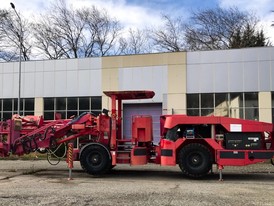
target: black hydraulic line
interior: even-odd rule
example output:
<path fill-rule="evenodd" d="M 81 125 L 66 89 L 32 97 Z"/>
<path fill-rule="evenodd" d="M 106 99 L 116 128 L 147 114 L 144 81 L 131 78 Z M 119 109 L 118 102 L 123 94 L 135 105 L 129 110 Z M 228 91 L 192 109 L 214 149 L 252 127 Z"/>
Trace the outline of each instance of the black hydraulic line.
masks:
<path fill-rule="evenodd" d="M 45 138 L 46 139 L 48 132 L 55 133 L 55 128 L 53 126 L 49 126 L 51 127 L 48 127 L 45 131 L 43 135 L 42 134 L 40 139 L 42 142 Z"/>
<path fill-rule="evenodd" d="M 16 144 L 12 144 L 11 146 L 11 150 L 12 154 L 15 154 L 17 147 L 17 145 Z"/>
<path fill-rule="evenodd" d="M 37 151 L 38 149 L 38 145 L 36 141 L 36 135 L 34 135 L 34 137 L 33 135 L 31 139 L 30 142 L 30 146 L 31 144 L 31 140 L 33 141 L 35 147 L 33 151 Z"/>
<path fill-rule="evenodd" d="M 42 135 L 40 139 L 42 142 L 45 138 L 46 139 L 47 134 L 50 127 L 48 127 L 45 131 L 43 135 L 43 137 Z"/>
<path fill-rule="evenodd" d="M 52 148 L 47 150 L 47 162 L 48 160 L 49 164 L 54 165 L 60 164 L 58 163 L 62 160 L 61 159 L 65 157 L 67 150 L 66 143 L 65 145 L 64 143 L 59 145 L 55 148 Z M 57 154 L 59 149 L 60 149 L 63 144 L 65 147 L 65 148 L 64 152 L 62 156 L 58 156 L 58 154 Z M 56 162 L 52 163 L 54 162 L 51 160 L 51 157 L 55 157 L 54 158 Z"/>
<path fill-rule="evenodd" d="M 22 141 L 21 142 L 23 149 L 23 150 L 25 154 L 29 154 L 31 151 L 31 144 L 28 144 L 30 145 L 27 144 L 31 142 L 27 139 L 26 139 Z"/>

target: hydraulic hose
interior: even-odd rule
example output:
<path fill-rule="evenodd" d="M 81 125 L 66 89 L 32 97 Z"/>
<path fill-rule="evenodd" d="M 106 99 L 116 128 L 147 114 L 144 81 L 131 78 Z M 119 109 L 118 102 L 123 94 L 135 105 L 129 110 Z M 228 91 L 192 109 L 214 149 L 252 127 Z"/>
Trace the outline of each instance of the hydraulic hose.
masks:
<path fill-rule="evenodd" d="M 47 161 L 50 163 L 48 164 L 55 165 L 60 164 L 58 163 L 62 160 L 61 159 L 65 157 L 67 150 L 66 144 L 64 144 L 66 143 L 58 145 L 58 147 L 52 151 L 51 149 L 47 149 Z M 59 156 L 56 154 L 59 149 L 60 149 L 62 145 L 64 145 L 64 154 L 61 156 Z M 56 160 L 57 161 L 53 163 L 53 161 L 51 159 L 52 155 Z"/>
<path fill-rule="evenodd" d="M 32 150 L 31 143 L 30 139 L 26 139 L 21 142 L 23 149 L 23 150 L 25 154 L 29 154 Z"/>

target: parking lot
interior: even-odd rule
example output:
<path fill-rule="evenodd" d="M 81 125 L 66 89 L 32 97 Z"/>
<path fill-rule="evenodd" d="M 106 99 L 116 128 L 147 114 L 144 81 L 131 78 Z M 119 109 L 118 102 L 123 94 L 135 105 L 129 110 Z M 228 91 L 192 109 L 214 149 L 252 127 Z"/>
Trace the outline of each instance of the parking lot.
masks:
<path fill-rule="evenodd" d="M 196 205 L 262 205 L 274 205 L 274 167 L 270 164 L 259 164 L 246 167 L 226 167 L 224 171 L 224 181 L 218 181 L 218 173 L 210 174 L 206 178 L 198 180 L 189 179 L 183 176 L 178 167 L 163 167 L 155 165 L 151 165 L 132 167 L 125 165 L 117 166 L 108 174 L 102 177 L 92 177 L 84 172 L 81 168 L 78 162 L 74 162 L 74 168 L 72 172 L 73 180 L 68 180 L 68 169 L 65 161 L 56 166 L 49 165 L 46 160 L 23 161 L 19 160 L 0 160 L 0 205 L 115 205 Z"/>

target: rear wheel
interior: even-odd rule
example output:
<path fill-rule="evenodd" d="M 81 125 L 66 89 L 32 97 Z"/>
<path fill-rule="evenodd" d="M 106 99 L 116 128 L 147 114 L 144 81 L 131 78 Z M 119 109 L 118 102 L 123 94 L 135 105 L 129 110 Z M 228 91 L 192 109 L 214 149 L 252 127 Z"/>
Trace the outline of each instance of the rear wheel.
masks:
<path fill-rule="evenodd" d="M 205 176 L 211 170 L 212 166 L 212 157 L 211 153 L 207 147 L 201 144 L 197 143 L 192 143 L 182 148 L 179 154 L 179 164 L 180 168 L 184 174 L 190 177 L 197 178 Z"/>
<path fill-rule="evenodd" d="M 111 159 L 109 153 L 106 148 L 100 145 L 89 145 L 91 146 L 87 146 L 82 152 L 80 158 L 80 162 L 83 169 L 88 173 L 92 175 L 100 175 L 104 174 L 110 170 L 112 165 L 111 164 Z"/>

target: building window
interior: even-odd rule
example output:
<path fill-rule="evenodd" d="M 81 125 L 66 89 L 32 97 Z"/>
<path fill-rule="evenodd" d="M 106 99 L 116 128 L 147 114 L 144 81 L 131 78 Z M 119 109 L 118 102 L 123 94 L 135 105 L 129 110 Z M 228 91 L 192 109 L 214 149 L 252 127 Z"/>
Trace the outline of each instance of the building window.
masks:
<path fill-rule="evenodd" d="M 2 104 L 2 100 L 0 100 L 0 122 L 2 119 L 3 111 Z"/>
<path fill-rule="evenodd" d="M 229 95 L 226 93 L 216 93 L 215 95 L 215 99 L 214 103 L 215 102 L 214 106 L 215 112 L 214 110 L 214 115 L 219 116 L 223 116 L 228 117 L 229 115 Z"/>
<path fill-rule="evenodd" d="M 272 123 L 274 123 L 274 92 L 271 92 L 272 106 Z"/>
<path fill-rule="evenodd" d="M 214 99 L 213 95 L 215 94 L 204 93 L 206 94 L 201 94 L 201 116 L 205 116 L 212 115 L 214 112 Z"/>
<path fill-rule="evenodd" d="M 53 119 L 55 119 L 55 114 L 57 113 L 61 114 L 61 118 L 72 118 L 73 116 L 77 116 L 84 112 L 91 112 L 97 115 L 101 112 L 101 106 L 102 98 L 100 97 L 60 97 L 56 98 L 44 98 L 44 119 L 48 120 Z"/>
<path fill-rule="evenodd" d="M 199 116 L 200 112 L 199 113 L 200 108 L 199 101 L 199 94 L 188 94 L 187 97 L 187 114 L 190 116 Z"/>
<path fill-rule="evenodd" d="M 12 115 L 17 114 L 17 104 L 18 100 L 17 98 L 15 99 L 0 99 L 0 119 L 7 120 L 7 119 L 11 119 Z M 23 98 L 25 99 L 20 99 L 20 115 L 23 116 L 30 115 L 34 115 L 34 98 Z"/>
<path fill-rule="evenodd" d="M 229 117 L 238 118 L 244 119 L 244 111 L 243 113 L 244 107 L 244 97 L 243 93 L 230 93 L 229 96 Z"/>
<path fill-rule="evenodd" d="M 244 93 L 244 103 L 245 111 L 244 118 L 246 119 L 255 120 L 259 120 L 258 103 L 258 93 L 254 93 L 256 92 L 252 93 Z"/>
<path fill-rule="evenodd" d="M 191 94 L 187 94 L 187 115 L 192 116 L 212 116 L 210 115 L 221 116 L 239 118 L 245 119 L 258 120 L 259 119 L 258 108 L 258 93 L 252 93 L 215 93 Z"/>

